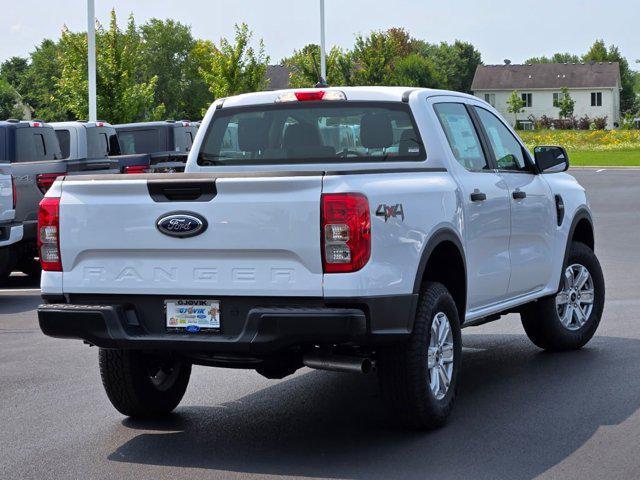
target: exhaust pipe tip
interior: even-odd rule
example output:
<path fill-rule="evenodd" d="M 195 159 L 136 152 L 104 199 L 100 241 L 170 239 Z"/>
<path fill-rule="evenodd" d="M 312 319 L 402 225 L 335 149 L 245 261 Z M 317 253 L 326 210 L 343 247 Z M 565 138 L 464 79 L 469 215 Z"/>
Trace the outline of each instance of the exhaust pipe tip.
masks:
<path fill-rule="evenodd" d="M 352 356 L 321 353 L 311 353 L 303 356 L 303 364 L 310 368 L 322 370 L 341 372 L 360 373 L 365 374 L 370 372 L 373 368 L 373 361 L 369 358 L 365 358 Z"/>

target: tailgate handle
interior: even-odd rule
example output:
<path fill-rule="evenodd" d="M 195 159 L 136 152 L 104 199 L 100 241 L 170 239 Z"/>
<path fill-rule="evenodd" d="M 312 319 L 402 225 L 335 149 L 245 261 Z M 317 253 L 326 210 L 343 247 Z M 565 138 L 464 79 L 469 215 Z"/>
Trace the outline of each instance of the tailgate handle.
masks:
<path fill-rule="evenodd" d="M 203 179 L 199 180 L 148 180 L 147 184 L 149 193 L 152 199 L 156 202 L 207 202 L 213 199 L 217 193 L 215 180 Z"/>

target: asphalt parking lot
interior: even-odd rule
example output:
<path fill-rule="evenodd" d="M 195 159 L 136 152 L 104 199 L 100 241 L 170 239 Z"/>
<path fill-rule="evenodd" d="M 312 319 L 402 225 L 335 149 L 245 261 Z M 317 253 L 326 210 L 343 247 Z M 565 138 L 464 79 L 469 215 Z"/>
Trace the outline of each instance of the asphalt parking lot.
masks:
<path fill-rule="evenodd" d="M 185 399 L 173 415 L 162 421 L 131 421 L 113 410 L 100 384 L 96 350 L 76 341 L 55 340 L 44 336 L 38 329 L 35 310 L 40 301 L 37 287 L 25 277 L 14 277 L 0 296 L 0 473 L 6 479 L 121 478 L 251 478 L 275 476 L 362 479 L 376 478 L 571 479 L 637 479 L 640 475 L 640 302 L 640 170 L 576 170 L 571 171 L 588 190 L 596 222 L 596 250 L 606 275 L 607 299 L 603 321 L 595 338 L 582 351 L 558 354 L 543 353 L 529 343 L 516 316 L 463 331 L 464 353 L 461 392 L 449 425 L 433 433 L 407 432 L 394 427 L 381 402 L 374 377 L 303 370 L 282 381 L 267 380 L 253 372 L 195 367 Z"/>

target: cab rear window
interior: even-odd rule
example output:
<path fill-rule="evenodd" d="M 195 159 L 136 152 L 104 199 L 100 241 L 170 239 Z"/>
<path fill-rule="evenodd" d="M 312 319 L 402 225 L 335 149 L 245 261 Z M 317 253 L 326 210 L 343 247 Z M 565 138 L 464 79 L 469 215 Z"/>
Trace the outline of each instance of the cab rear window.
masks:
<path fill-rule="evenodd" d="M 408 105 L 394 102 L 330 102 L 326 101 L 272 104 L 247 107 L 225 108 L 216 111 L 206 133 L 198 158 L 198 164 L 202 166 L 213 165 L 349 162 L 419 161 L 426 160 L 426 152 L 410 109 Z"/>

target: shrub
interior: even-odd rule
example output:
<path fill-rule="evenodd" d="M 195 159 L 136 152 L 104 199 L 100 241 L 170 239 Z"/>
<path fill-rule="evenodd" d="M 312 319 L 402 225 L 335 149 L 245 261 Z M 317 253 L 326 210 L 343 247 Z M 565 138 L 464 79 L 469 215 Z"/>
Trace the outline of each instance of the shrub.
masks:
<path fill-rule="evenodd" d="M 588 115 L 584 115 L 584 116 L 579 119 L 578 118 L 577 128 L 581 130 L 590 130 L 591 120 Z"/>
<path fill-rule="evenodd" d="M 594 128 L 597 130 L 602 130 L 606 129 L 608 116 L 603 116 L 605 117 L 595 117 L 593 120 Z"/>
<path fill-rule="evenodd" d="M 543 115 L 543 116 L 539 118 L 536 124 L 536 128 L 539 129 L 549 129 L 552 127 L 553 123 L 553 119 L 545 115 Z"/>

